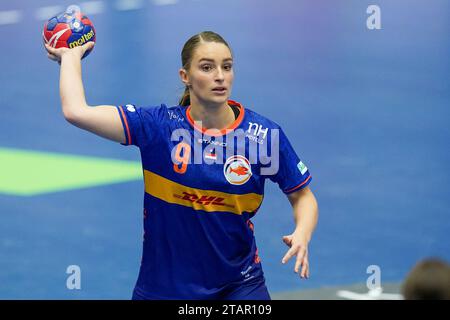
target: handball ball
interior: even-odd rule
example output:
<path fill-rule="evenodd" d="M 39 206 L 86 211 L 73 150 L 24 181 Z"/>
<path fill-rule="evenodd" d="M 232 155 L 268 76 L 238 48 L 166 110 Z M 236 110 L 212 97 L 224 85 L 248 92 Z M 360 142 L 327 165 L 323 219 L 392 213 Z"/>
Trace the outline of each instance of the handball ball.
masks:
<path fill-rule="evenodd" d="M 43 33 L 44 42 L 49 45 L 55 48 L 62 48 L 60 47 L 72 48 L 83 45 L 88 42 L 91 41 L 95 42 L 96 38 L 95 28 L 89 18 L 80 12 L 67 12 L 67 11 L 51 18 L 45 23 Z M 90 49 L 84 53 L 82 59 L 88 55 L 92 49 Z"/>

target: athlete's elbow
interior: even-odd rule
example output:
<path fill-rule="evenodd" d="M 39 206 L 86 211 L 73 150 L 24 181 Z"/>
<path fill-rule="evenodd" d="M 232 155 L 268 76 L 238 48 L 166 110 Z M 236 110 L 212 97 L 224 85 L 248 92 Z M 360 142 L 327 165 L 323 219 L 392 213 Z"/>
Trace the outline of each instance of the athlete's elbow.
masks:
<path fill-rule="evenodd" d="M 65 120 L 71 124 L 75 124 L 77 118 L 74 112 L 70 111 L 67 111 L 63 110 L 63 113 Z"/>
<path fill-rule="evenodd" d="M 83 108 L 85 107 L 76 107 L 64 106 L 63 104 L 63 115 L 66 121 L 73 125 L 77 125 L 81 121 L 83 114 Z"/>

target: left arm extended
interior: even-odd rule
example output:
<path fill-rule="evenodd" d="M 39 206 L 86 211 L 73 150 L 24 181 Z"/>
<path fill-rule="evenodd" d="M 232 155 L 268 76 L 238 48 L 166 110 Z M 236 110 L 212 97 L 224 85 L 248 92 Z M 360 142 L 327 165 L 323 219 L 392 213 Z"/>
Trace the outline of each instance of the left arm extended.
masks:
<path fill-rule="evenodd" d="M 283 237 L 284 243 L 290 247 L 282 260 L 283 265 L 292 257 L 297 255 L 294 271 L 299 274 L 301 278 L 309 278 L 309 273 L 308 250 L 308 245 L 310 241 L 318 220 L 318 205 L 315 197 L 309 187 L 306 187 L 287 196 L 293 208 L 294 217 L 296 228 L 292 234 Z M 299 270 L 301 265 L 301 273 Z"/>

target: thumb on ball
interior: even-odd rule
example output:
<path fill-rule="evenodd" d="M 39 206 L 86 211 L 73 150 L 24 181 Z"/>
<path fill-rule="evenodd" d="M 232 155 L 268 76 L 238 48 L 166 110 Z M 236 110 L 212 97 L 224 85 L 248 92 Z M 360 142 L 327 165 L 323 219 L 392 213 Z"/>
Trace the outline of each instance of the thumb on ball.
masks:
<path fill-rule="evenodd" d="M 83 46 L 85 50 L 89 50 L 93 48 L 95 44 L 94 42 L 90 41 L 85 44 Z"/>

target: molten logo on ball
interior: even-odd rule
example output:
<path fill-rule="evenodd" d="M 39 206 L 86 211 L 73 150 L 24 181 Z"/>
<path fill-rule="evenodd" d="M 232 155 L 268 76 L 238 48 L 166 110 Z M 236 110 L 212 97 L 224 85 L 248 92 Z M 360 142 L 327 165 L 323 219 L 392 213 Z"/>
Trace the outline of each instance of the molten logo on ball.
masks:
<path fill-rule="evenodd" d="M 93 31 L 92 29 L 89 33 L 85 34 L 84 33 L 80 39 L 69 43 L 69 48 L 73 48 L 77 46 L 80 46 L 84 44 L 94 37 L 95 37 L 94 29 Z"/>
<path fill-rule="evenodd" d="M 87 16 L 83 15 L 81 12 L 71 11 L 72 12 L 67 11 L 51 18 L 45 23 L 43 33 L 44 42 L 55 48 L 62 48 L 60 47 L 73 48 L 82 45 L 90 41 L 96 42 L 96 35 L 94 27 L 92 23 Z M 82 58 L 85 58 L 90 52 L 93 49 L 86 51 Z"/>

